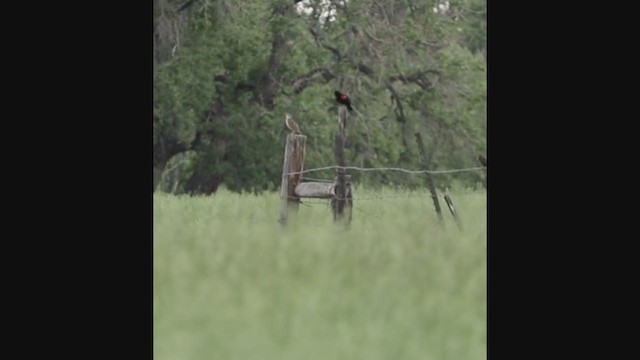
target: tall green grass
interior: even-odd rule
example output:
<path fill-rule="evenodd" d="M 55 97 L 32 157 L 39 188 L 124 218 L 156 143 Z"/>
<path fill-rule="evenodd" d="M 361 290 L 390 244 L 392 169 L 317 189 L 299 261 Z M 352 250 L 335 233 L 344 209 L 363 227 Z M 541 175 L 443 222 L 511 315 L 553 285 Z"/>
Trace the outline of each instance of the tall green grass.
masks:
<path fill-rule="evenodd" d="M 445 360 L 486 359 L 486 199 L 484 194 L 452 195 L 465 227 L 463 232 L 457 229 L 443 201 L 445 229 L 439 225 L 428 192 L 354 189 L 355 205 L 351 227 L 347 230 L 334 225 L 328 203 L 310 199 L 284 229 L 277 222 L 280 201 L 277 194 L 256 196 L 234 194 L 221 190 L 215 196 L 195 198 L 156 194 L 154 200 L 154 354 L 157 360 L 222 359 L 265 360 L 398 359 Z"/>

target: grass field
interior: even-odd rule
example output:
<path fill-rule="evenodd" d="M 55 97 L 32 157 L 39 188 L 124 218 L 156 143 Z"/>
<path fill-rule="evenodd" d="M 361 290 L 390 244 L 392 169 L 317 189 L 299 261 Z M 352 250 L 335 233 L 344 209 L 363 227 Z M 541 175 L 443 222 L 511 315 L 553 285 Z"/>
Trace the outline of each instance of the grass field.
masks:
<path fill-rule="evenodd" d="M 355 201 L 351 228 L 346 230 L 335 227 L 327 202 L 310 200 L 284 230 L 278 223 L 279 199 L 277 194 L 256 196 L 235 194 L 222 190 L 212 197 L 179 197 L 161 194 L 154 195 L 154 357 L 158 360 L 220 359 L 265 360 L 401 359 L 442 360 L 486 359 L 486 194 L 452 195 L 465 227 L 464 231 L 458 230 L 442 200 L 446 228 L 440 228 L 429 193 L 396 190 L 374 191 L 355 188 Z M 387 199 L 371 199 L 377 195 Z"/>

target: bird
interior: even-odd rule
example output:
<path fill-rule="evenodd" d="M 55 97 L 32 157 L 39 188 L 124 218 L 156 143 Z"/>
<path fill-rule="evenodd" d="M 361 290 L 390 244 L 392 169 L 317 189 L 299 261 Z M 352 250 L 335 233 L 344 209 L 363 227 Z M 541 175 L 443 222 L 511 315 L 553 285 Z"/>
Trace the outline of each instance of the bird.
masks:
<path fill-rule="evenodd" d="M 483 167 L 487 167 L 487 160 L 484 156 L 480 155 L 478 155 L 478 160 Z"/>
<path fill-rule="evenodd" d="M 285 125 L 295 134 L 301 134 L 300 128 L 298 124 L 295 121 L 290 114 L 286 113 L 285 116 Z"/>
<path fill-rule="evenodd" d="M 351 104 L 350 98 L 346 95 L 336 90 L 334 93 L 337 102 L 346 106 L 349 111 L 353 111 L 353 107 L 352 109 Z"/>

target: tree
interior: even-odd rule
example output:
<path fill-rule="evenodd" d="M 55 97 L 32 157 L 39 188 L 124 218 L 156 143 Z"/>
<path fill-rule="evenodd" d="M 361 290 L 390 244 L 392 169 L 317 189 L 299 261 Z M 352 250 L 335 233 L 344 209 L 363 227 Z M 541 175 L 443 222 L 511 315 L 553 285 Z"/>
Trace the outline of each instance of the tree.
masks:
<path fill-rule="evenodd" d="M 482 55 L 483 43 L 475 38 L 483 32 L 477 18 L 478 0 L 452 2 L 446 12 L 434 12 L 435 2 L 365 0 L 356 2 L 317 0 L 299 2 L 255 0 L 238 3 L 227 0 L 202 0 L 189 3 L 155 0 L 154 153 L 154 190 L 160 179 L 160 175 L 172 158 L 190 150 L 190 160 L 180 168 L 183 186 L 178 191 L 193 193 L 212 193 L 222 181 L 232 190 L 262 190 L 278 184 L 284 134 L 284 113 L 292 113 L 309 139 L 306 167 L 324 166 L 333 163 L 332 145 L 337 105 L 332 92 L 337 89 L 349 94 L 357 111 L 350 119 L 346 156 L 349 162 L 363 166 L 399 165 L 419 168 L 420 161 L 413 134 L 420 130 L 436 164 L 453 167 L 474 166 L 476 153 L 485 151 L 486 65 Z M 360 179 L 354 174 L 355 179 L 377 184 L 392 182 L 410 184 L 412 180 L 403 175 L 380 173 Z M 462 180 L 472 183 L 479 179 L 472 174 Z M 463 15 L 451 16 L 451 10 Z"/>

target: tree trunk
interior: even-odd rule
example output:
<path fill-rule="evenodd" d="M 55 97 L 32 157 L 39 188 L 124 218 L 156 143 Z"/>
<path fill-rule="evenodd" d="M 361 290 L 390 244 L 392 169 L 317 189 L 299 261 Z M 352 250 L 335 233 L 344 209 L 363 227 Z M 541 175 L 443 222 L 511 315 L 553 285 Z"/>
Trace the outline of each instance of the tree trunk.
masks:
<path fill-rule="evenodd" d="M 187 147 L 179 142 L 175 136 L 165 136 L 164 134 L 160 134 L 158 139 L 153 146 L 153 191 L 155 192 L 165 169 L 168 161 L 174 156 L 187 150 Z"/>
<path fill-rule="evenodd" d="M 284 61 L 291 46 L 290 37 L 285 31 L 278 31 L 273 36 L 270 55 L 266 71 L 262 83 L 262 88 L 260 92 L 260 101 L 266 109 L 272 110 L 274 106 L 274 100 L 277 94 L 279 85 L 277 78 L 277 73 Z M 294 14 L 293 6 L 284 5 L 286 6 L 276 6 L 273 11 L 275 16 L 285 17 Z"/>
<path fill-rule="evenodd" d="M 155 192 L 159 183 L 161 178 L 164 171 L 164 166 L 166 163 L 161 166 L 158 166 L 154 165 L 153 168 L 153 191 Z"/>
<path fill-rule="evenodd" d="M 185 182 L 184 191 L 191 196 L 202 195 L 208 196 L 216 193 L 219 186 L 223 181 L 223 177 L 213 173 L 205 167 L 201 167 L 196 169 L 189 179 Z"/>

